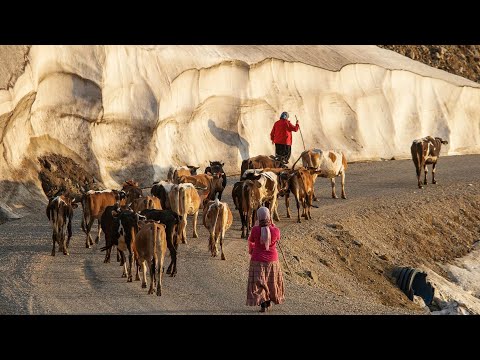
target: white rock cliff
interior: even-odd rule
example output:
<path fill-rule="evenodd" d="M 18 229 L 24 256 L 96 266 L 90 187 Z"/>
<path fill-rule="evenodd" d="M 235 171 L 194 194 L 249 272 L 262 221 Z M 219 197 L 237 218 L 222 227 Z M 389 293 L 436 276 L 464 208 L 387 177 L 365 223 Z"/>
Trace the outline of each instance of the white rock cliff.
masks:
<path fill-rule="evenodd" d="M 3 201 L 24 202 L 32 192 L 44 198 L 36 173 L 39 167 L 37 156 L 50 152 L 68 156 L 98 176 L 106 186 L 115 187 L 128 178 L 135 178 L 144 186 L 165 177 L 169 166 L 190 164 L 205 167 L 209 160 L 224 160 L 227 173 L 238 173 L 242 159 L 260 154 L 272 154 L 275 150 L 269 139 L 270 128 L 283 110 L 299 118 L 306 147 L 342 149 L 350 160 L 409 157 L 411 140 L 427 135 L 440 136 L 450 141 L 441 154 L 480 153 L 480 93 L 479 84 L 409 59 L 396 53 L 373 46 L 31 46 L 0 46 L 0 133 L 2 145 L 0 160 L 0 179 Z M 304 150 L 300 133 L 293 133 L 292 161 Z"/>

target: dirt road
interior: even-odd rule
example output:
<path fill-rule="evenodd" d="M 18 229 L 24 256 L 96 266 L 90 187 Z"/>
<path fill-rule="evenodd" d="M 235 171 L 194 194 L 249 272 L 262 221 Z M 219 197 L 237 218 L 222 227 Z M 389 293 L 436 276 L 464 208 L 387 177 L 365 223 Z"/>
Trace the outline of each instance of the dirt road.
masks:
<path fill-rule="evenodd" d="M 473 241 L 480 239 L 478 227 L 479 213 L 480 155 L 441 157 L 437 169 L 437 185 L 428 185 L 422 190 L 417 189 L 414 166 L 411 160 L 404 160 L 349 164 L 346 180 L 347 200 L 331 199 L 329 180 L 318 179 L 315 188 L 319 197 L 318 208 L 312 211 L 313 220 L 297 225 L 295 202 L 291 200 L 292 219 L 285 219 L 285 203 L 280 199 L 279 211 L 281 218 L 282 244 L 291 272 L 279 254 L 286 281 L 286 302 L 276 306 L 270 314 L 389 314 L 422 313 L 422 309 L 407 300 L 387 275 L 393 265 L 435 264 L 465 254 Z M 162 297 L 147 294 L 147 289 L 141 289 L 140 282 L 127 283 L 118 262 L 103 264 L 104 253 L 98 249 L 104 244 L 103 233 L 100 243 L 92 249 L 85 249 L 85 235 L 80 228 L 81 207 L 75 211 L 70 256 L 59 255 L 51 256 L 51 229 L 44 212 L 38 213 L 0 225 L 0 314 L 257 314 L 257 309 L 245 306 L 248 265 L 249 259 L 245 239 L 240 239 L 240 221 L 231 201 L 231 188 L 237 178 L 230 178 L 223 199 L 228 202 L 234 214 L 234 222 L 227 234 L 225 250 L 227 261 L 211 257 L 208 251 L 207 231 L 199 221 L 199 239 L 191 239 L 191 218 L 188 227 L 188 244 L 179 245 L 178 275 L 174 278 L 164 276 Z M 455 226 L 436 223 L 436 219 L 456 216 Z M 451 236 L 458 236 L 462 240 L 452 245 Z M 432 230 L 423 234 L 425 222 Z M 339 179 L 336 193 L 340 193 Z"/>

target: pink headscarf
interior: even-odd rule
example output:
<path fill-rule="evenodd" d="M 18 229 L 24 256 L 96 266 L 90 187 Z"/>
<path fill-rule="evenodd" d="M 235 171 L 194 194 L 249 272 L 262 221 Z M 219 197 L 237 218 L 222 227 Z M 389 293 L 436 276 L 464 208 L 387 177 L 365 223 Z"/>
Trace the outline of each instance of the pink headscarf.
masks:
<path fill-rule="evenodd" d="M 266 207 L 260 207 L 257 211 L 257 224 L 255 224 L 261 226 L 261 230 L 260 243 L 265 245 L 265 248 L 268 252 L 271 242 L 271 234 L 269 226 L 271 225 L 271 221 L 269 209 Z"/>

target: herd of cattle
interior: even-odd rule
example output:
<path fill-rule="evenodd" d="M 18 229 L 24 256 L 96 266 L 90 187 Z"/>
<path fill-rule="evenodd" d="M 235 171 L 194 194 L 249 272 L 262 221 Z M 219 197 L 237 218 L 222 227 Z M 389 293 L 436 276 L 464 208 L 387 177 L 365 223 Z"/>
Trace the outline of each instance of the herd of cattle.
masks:
<path fill-rule="evenodd" d="M 223 169 L 224 163 L 213 160 L 201 175 L 196 173 L 199 167 L 191 166 L 171 168 L 167 176 L 167 180 L 154 183 L 148 196 L 144 195 L 142 190 L 134 180 L 125 181 L 121 190 L 88 191 L 84 193 L 80 201 L 73 199 L 66 193 L 49 199 L 46 213 L 53 229 L 53 245 L 51 255 L 55 256 L 56 242 L 63 254 L 67 255 L 72 231 L 73 210 L 78 207 L 76 202 L 81 202 L 83 210 L 82 229 L 86 234 L 86 247 L 90 248 L 94 242 L 90 233 L 96 219 L 98 227 L 95 243 L 99 242 L 101 230 L 105 236 L 105 246 L 100 249 L 106 252 L 104 262 L 109 263 L 113 245 L 117 247 L 117 259 L 123 267 L 122 277 L 127 277 L 127 283 L 132 281 L 132 263 L 136 262 L 136 280 L 139 280 L 139 267 L 143 272 L 142 288 L 146 288 L 146 267 L 149 266 L 150 280 L 149 294 L 153 293 L 156 286 L 156 295 L 161 295 L 163 266 L 166 249 L 170 252 L 171 261 L 166 272 L 174 277 L 177 272 L 177 252 L 179 241 L 187 244 L 187 215 L 193 215 L 193 239 L 198 237 L 196 229 L 198 213 L 202 208 L 203 224 L 209 231 L 209 249 L 213 257 L 218 256 L 218 244 L 220 248 L 221 259 L 225 260 L 223 245 L 225 233 L 232 225 L 233 215 L 227 203 L 220 200 L 227 183 L 227 177 Z M 242 226 L 241 237 L 247 238 L 255 221 L 256 209 L 267 205 L 275 221 L 280 221 L 277 210 L 279 197 L 284 197 L 288 218 L 290 218 L 289 199 L 291 193 L 295 199 L 297 208 L 297 222 L 301 223 L 301 218 L 311 219 L 310 209 L 315 198 L 314 185 L 317 176 L 331 179 L 332 197 L 337 198 L 335 190 L 335 178 L 341 176 L 342 199 L 346 199 L 345 186 L 345 173 L 347 169 L 347 159 L 341 151 L 311 149 L 303 152 L 290 169 L 282 158 L 260 155 L 242 161 L 240 180 L 233 185 L 232 196 L 235 207 L 239 212 Z M 435 183 L 435 166 L 440 153 L 441 145 L 449 142 L 429 136 L 412 142 L 411 151 L 418 178 L 418 186 L 422 187 L 420 180 L 421 168 L 425 173 L 424 184 L 427 184 L 427 164 L 433 164 L 432 182 Z M 300 159 L 304 167 L 294 168 Z"/>

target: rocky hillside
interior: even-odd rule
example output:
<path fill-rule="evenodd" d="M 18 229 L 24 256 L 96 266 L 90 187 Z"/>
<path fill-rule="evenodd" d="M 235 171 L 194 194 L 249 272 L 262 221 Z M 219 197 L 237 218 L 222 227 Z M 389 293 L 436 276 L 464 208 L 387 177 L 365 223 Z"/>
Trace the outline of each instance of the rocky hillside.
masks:
<path fill-rule="evenodd" d="M 379 45 L 380 47 L 391 50 L 410 58 L 421 62 L 425 64 L 466 78 L 476 82 L 480 83 L 480 45 Z"/>

